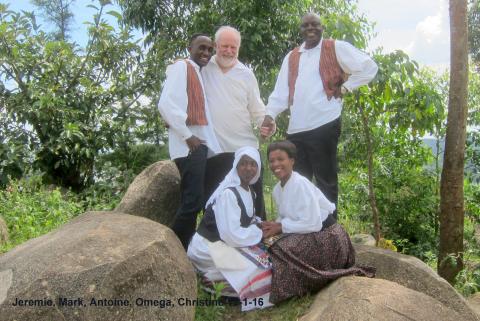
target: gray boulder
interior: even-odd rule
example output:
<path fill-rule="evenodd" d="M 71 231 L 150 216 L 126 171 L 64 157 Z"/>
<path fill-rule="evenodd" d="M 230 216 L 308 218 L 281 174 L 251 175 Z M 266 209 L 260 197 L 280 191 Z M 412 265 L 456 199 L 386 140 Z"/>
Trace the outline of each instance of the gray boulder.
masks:
<path fill-rule="evenodd" d="M 8 227 L 2 217 L 0 217 L 0 245 L 5 244 L 9 239 Z"/>
<path fill-rule="evenodd" d="M 376 245 L 376 241 L 374 237 L 372 235 L 366 234 L 356 234 L 350 237 L 350 238 L 353 244 L 361 244 L 370 246 L 374 246 Z"/>
<path fill-rule="evenodd" d="M 388 280 L 399 284 L 411 289 L 425 294 L 437 300 L 446 306 L 456 311 L 462 316 L 464 321 L 479 321 L 476 315 L 468 305 L 464 298 L 445 280 L 423 262 L 414 257 L 383 249 L 364 245 L 354 245 L 356 252 L 356 263 L 374 266 L 377 268 L 376 278 Z"/>
<path fill-rule="evenodd" d="M 169 228 L 147 219 L 122 213 L 106 212 L 87 212 L 58 229 L 43 236 L 30 240 L 0 256 L 0 321 L 49 321 L 60 320 L 79 321 L 168 320 L 194 320 L 194 307 L 182 305 L 188 299 L 196 299 L 196 277 L 192 266 L 188 260 L 181 244 Z"/>
<path fill-rule="evenodd" d="M 469 305 L 472 309 L 477 315 L 480 319 L 480 292 L 478 292 L 469 297 L 467 301 Z"/>
<path fill-rule="evenodd" d="M 386 280 L 357 277 L 345 277 L 335 281 L 317 295 L 309 311 L 299 321 L 363 321 L 367 320 L 404 321 L 420 320 L 429 321 L 465 320 L 461 314 L 429 296 Z"/>
<path fill-rule="evenodd" d="M 145 217 L 170 227 L 180 202 L 180 176 L 175 164 L 171 161 L 166 160 L 154 163 L 141 172 L 130 185 L 122 200 L 116 208 L 115 211 L 126 213 L 133 215 Z"/>

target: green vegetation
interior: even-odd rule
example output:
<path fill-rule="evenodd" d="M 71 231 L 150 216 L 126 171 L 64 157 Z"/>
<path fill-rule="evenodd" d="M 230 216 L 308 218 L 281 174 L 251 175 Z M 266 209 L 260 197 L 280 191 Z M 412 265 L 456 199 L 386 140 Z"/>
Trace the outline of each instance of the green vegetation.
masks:
<path fill-rule="evenodd" d="M 0 214 L 5 220 L 9 230 L 10 238 L 8 243 L 0 247 L 0 253 L 7 251 L 15 246 L 35 237 L 42 235 L 67 222 L 72 218 L 81 213 L 83 209 L 76 196 L 70 192 L 42 185 L 39 176 L 34 176 L 29 179 L 24 179 L 17 181 L 12 181 L 10 185 L 4 190 L 0 190 Z"/>
<path fill-rule="evenodd" d="M 46 233 L 88 210 L 109 210 L 114 208 L 135 176 L 154 161 L 167 158 L 165 129 L 156 109 L 156 105 L 166 65 L 184 52 L 190 33 L 199 31 L 212 33 L 222 23 L 238 27 L 244 36 L 239 58 L 252 66 L 258 78 L 264 100 L 272 90 L 279 67 L 286 52 L 298 42 L 297 25 L 301 15 L 310 9 L 322 12 L 327 36 L 345 40 L 365 49 L 372 34 L 372 24 L 356 11 L 355 1 L 223 1 L 217 2 L 177 1 L 173 11 L 166 1 L 120 1 L 124 13 L 109 10 L 108 1 L 100 1 L 89 27 L 89 41 L 84 48 L 68 39 L 68 29 L 50 35 L 37 25 L 34 14 L 10 12 L 5 4 L 0 4 L 0 152 L 0 214 L 8 225 L 10 240 L 0 251 L 4 252 L 29 239 Z M 447 75 L 439 76 L 431 71 L 422 69 L 402 51 L 386 54 L 378 50 L 373 54 L 381 69 L 372 83 L 345 97 L 339 160 L 340 199 L 339 206 L 340 220 L 350 234 L 362 233 L 375 234 L 384 239 L 383 246 L 418 257 L 435 269 L 437 264 L 439 237 L 440 178 L 449 84 Z M 464 253 L 465 268 L 457 275 L 456 287 L 465 297 L 480 290 L 480 246 L 478 238 L 480 219 L 480 132 L 473 130 L 468 133 L 466 151 Z M 308 296 L 286 302 L 274 308 L 241 315 L 243 320 L 294 320 L 308 308 L 314 298 Z M 480 125 L 480 73 L 472 67 L 469 74 L 469 107 L 468 128 L 478 129 Z M 197 308 L 197 320 L 236 320 L 240 318 L 239 306 Z M 276 180 L 266 166 L 264 173 L 266 207 L 270 218 L 276 217 L 271 192 Z M 144 29 L 147 34 L 148 50 L 134 40 L 128 23 Z M 273 139 L 283 139 L 288 118 L 284 115 L 277 121 L 278 131 Z M 120 26 L 114 29 L 102 17 L 107 14 L 119 19 Z M 478 1 L 471 0 L 471 20 L 478 19 Z M 433 138 L 434 152 L 421 141 L 427 135 Z M 267 166 L 266 153 L 267 141 L 261 145 L 263 163 Z M 212 297 L 199 289 L 200 298 Z M 477 44 L 478 33 L 472 35 L 472 43 Z M 478 46 L 473 46 L 472 56 L 478 55 Z"/>

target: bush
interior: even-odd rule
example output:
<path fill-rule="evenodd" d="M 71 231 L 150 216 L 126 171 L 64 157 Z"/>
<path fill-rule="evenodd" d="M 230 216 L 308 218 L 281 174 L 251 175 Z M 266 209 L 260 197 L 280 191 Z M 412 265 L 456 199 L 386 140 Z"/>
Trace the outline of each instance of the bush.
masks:
<path fill-rule="evenodd" d="M 30 239 L 44 234 L 67 222 L 75 216 L 83 212 L 83 208 L 82 204 L 73 193 L 55 188 L 51 188 L 41 185 L 41 176 L 36 175 L 27 179 L 16 180 L 12 180 L 5 190 L 0 190 L 0 215 L 5 219 L 10 235 L 10 239 L 8 243 L 0 248 L 0 252 L 5 252 L 17 245 Z"/>

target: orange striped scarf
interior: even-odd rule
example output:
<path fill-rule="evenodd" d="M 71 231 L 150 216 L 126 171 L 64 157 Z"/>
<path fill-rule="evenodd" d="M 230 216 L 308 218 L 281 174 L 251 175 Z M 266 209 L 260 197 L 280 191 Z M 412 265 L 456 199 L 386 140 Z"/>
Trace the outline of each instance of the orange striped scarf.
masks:
<path fill-rule="evenodd" d="M 328 101 L 333 97 L 338 98 L 339 89 L 346 80 L 347 79 L 347 75 L 341 68 L 336 58 L 335 47 L 335 41 L 332 39 L 323 39 L 319 64 L 319 72 Z M 289 57 L 289 71 L 288 75 L 289 97 L 289 106 L 293 105 L 293 99 L 295 91 L 295 86 L 298 75 L 300 55 L 299 47 L 295 47 L 292 51 Z"/>
<path fill-rule="evenodd" d="M 206 125 L 208 124 L 205 112 L 205 99 L 200 81 L 193 65 L 187 60 L 185 60 L 187 68 L 187 92 L 188 100 L 187 113 L 187 117 L 186 124 L 190 126 L 191 125 Z"/>

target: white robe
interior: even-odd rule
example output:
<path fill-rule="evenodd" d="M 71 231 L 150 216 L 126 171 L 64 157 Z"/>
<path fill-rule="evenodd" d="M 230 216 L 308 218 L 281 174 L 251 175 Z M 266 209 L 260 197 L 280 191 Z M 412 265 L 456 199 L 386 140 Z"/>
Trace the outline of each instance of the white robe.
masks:
<path fill-rule="evenodd" d="M 193 237 L 188 249 L 187 254 L 195 267 L 208 279 L 214 282 L 216 281 L 227 280 L 234 290 L 238 293 L 257 276 L 269 272 L 259 268 L 253 263 L 239 253 L 235 248 L 251 246 L 260 243 L 262 236 L 262 230 L 253 224 L 246 228 L 240 226 L 240 221 L 241 211 L 234 193 L 230 190 L 226 189 L 217 197 L 213 208 L 215 213 L 215 217 L 220 236 L 223 241 L 219 241 L 212 243 L 197 233 Z M 256 308 L 262 308 L 270 306 L 268 293 L 267 295 L 255 298 L 256 300 L 251 299 L 241 300 L 242 304 L 242 311 L 247 311 Z M 246 208 L 247 215 L 253 218 L 254 206 L 250 191 L 246 191 L 241 186 L 236 187 Z M 265 283 L 270 283 L 271 279 L 271 274 L 263 279 Z M 263 305 L 259 306 L 255 304 L 262 297 Z"/>

